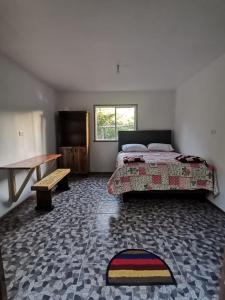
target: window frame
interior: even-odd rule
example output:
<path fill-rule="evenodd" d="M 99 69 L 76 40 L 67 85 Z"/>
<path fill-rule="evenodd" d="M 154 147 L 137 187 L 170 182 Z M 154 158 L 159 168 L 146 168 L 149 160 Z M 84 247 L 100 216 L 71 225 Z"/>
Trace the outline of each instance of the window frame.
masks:
<path fill-rule="evenodd" d="M 135 109 L 135 115 L 134 113 L 135 120 L 135 124 L 134 124 L 135 129 L 134 131 L 138 130 L 138 105 L 136 104 L 102 104 L 97 104 L 93 106 L 94 114 L 94 142 L 118 142 L 118 138 L 113 140 L 101 140 L 97 139 L 97 135 L 96 133 L 97 129 L 96 118 L 96 108 L 99 107 L 112 107 L 127 108 L 131 107 Z M 115 129 L 116 131 L 117 125 L 117 124 L 115 121 Z M 115 111 L 115 119 L 116 121 L 116 109 Z"/>

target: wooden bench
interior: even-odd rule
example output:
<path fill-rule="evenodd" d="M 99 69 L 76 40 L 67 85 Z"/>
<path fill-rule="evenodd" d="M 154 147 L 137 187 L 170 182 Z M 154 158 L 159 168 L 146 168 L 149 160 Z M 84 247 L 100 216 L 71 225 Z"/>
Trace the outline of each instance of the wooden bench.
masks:
<path fill-rule="evenodd" d="M 36 209 L 39 210 L 48 210 L 48 211 L 53 209 L 52 202 L 52 195 L 51 190 L 57 185 L 59 190 L 67 190 L 69 189 L 68 180 L 68 174 L 70 173 L 70 169 L 58 169 L 53 172 L 36 183 L 31 187 L 31 190 L 36 191 L 37 201 L 37 205 Z"/>
<path fill-rule="evenodd" d="M 55 162 L 58 158 L 62 156 L 61 154 L 43 154 L 45 155 L 41 155 L 37 156 L 21 161 L 3 166 L 0 166 L 0 170 L 7 170 L 8 172 L 9 195 L 9 199 L 12 203 L 13 202 L 17 201 L 22 193 L 25 187 L 29 181 L 34 171 L 36 170 L 37 180 L 37 181 L 41 180 L 42 176 L 41 171 L 41 165 L 44 164 L 51 162 L 55 163 Z M 18 171 L 19 170 L 24 170 L 28 171 L 28 172 L 22 183 L 20 185 L 19 189 L 17 189 L 16 178 L 16 171 Z"/>

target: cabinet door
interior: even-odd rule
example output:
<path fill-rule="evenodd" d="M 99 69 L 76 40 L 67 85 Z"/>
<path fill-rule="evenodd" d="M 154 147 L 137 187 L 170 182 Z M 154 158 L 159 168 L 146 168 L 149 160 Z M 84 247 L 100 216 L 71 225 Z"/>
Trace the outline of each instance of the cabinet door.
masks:
<path fill-rule="evenodd" d="M 62 155 L 62 156 L 59 160 L 59 167 L 62 168 L 70 168 L 72 173 L 79 174 L 83 174 L 88 173 L 88 158 L 87 151 L 86 147 L 59 147 L 59 151 Z"/>
<path fill-rule="evenodd" d="M 73 147 L 59 147 L 59 153 L 63 155 L 62 156 L 59 160 L 59 167 L 62 168 L 72 168 L 73 162 Z"/>
<path fill-rule="evenodd" d="M 79 171 L 79 147 L 73 147 L 73 160 L 72 165 L 71 169 L 72 167 L 72 172 L 77 174 L 81 173 Z"/>
<path fill-rule="evenodd" d="M 79 169 L 80 173 L 88 173 L 88 160 L 87 151 L 86 147 L 79 147 Z"/>

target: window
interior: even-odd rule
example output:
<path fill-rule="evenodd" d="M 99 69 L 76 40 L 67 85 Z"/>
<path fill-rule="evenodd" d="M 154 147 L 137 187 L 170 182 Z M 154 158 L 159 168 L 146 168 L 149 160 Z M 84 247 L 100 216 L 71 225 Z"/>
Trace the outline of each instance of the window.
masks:
<path fill-rule="evenodd" d="M 113 105 L 103 106 L 97 105 L 94 107 L 95 117 L 95 141 L 118 141 L 118 131 L 131 131 L 136 130 L 136 125 L 137 105 Z"/>

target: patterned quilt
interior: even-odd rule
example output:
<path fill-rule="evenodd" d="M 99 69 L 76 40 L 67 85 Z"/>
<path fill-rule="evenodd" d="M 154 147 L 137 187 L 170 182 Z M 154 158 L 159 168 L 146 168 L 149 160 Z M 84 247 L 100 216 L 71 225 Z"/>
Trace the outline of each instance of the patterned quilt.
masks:
<path fill-rule="evenodd" d="M 174 159 L 180 153 L 170 152 L 134 152 L 127 153 L 119 152 L 117 159 L 117 165 L 115 171 L 109 180 L 108 185 L 108 193 L 116 195 L 131 191 L 167 190 L 189 190 L 204 189 L 209 191 L 216 195 L 218 194 L 218 188 L 216 174 L 214 167 L 203 163 L 182 163 Z M 124 164 L 123 156 L 142 155 L 145 160 L 145 163 L 141 163 L 133 162 L 135 163 Z"/>

